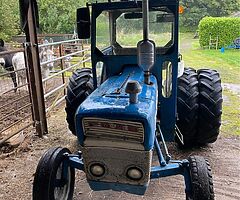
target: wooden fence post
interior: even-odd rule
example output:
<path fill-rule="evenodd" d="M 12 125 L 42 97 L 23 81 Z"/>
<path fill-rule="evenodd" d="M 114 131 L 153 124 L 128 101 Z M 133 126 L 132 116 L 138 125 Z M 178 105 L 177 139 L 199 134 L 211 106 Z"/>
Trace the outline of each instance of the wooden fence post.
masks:
<path fill-rule="evenodd" d="M 37 39 L 36 22 L 36 10 L 34 10 L 34 4 L 33 0 L 20 0 L 20 5 L 21 15 L 24 19 L 24 29 L 26 36 L 26 43 L 25 43 L 27 55 L 26 54 L 29 71 L 30 82 L 32 102 L 33 106 L 34 116 L 36 131 L 40 137 L 41 137 L 48 132 L 47 128 L 46 111 L 45 112 L 44 96 L 42 82 L 41 70 L 39 56 L 38 43 Z"/>

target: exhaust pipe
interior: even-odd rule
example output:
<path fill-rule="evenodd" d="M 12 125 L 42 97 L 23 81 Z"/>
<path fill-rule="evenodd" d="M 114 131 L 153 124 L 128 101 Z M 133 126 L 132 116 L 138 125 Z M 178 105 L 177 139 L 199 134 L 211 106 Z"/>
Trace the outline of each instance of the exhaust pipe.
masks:
<path fill-rule="evenodd" d="M 153 66 L 155 62 L 156 53 L 155 50 L 155 44 L 153 41 L 149 40 L 149 0 L 143 0 L 142 2 L 143 22 L 143 40 L 138 42 L 137 49 L 138 47 L 138 63 L 139 67 L 141 67 L 144 72 L 144 83 L 150 85 L 150 70 Z"/>

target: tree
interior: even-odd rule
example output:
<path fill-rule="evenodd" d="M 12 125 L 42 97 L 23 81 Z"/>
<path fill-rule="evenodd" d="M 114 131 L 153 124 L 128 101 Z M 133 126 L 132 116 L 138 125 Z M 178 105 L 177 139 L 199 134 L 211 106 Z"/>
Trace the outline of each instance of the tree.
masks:
<path fill-rule="evenodd" d="M 15 1 L 17 0 L 7 0 L 9 1 L 0 0 L 0 38 L 4 39 L 5 40 L 10 40 L 12 36 L 20 32 L 19 24 L 19 11 L 18 2 Z"/>
<path fill-rule="evenodd" d="M 180 0 L 180 3 L 185 9 L 184 13 L 180 15 L 180 25 L 186 27 L 197 27 L 198 24 L 201 19 L 206 16 L 211 16 L 215 17 L 226 16 L 230 15 L 232 12 L 240 10 L 240 1 L 238 0 Z"/>
<path fill-rule="evenodd" d="M 76 17 L 76 9 L 86 4 L 87 0 L 38 0 L 39 13 L 40 21 L 40 29 L 42 33 L 72 33 L 75 25 Z M 4 0 L 0 0 L 0 38 L 3 38 L 5 40 L 10 40 L 12 36 L 21 33 L 20 27 L 19 6 L 18 0 L 10 0 L 6 1 Z"/>
<path fill-rule="evenodd" d="M 40 0 L 38 4 L 39 8 L 40 26 L 40 30 L 44 33 L 73 33 L 74 28 L 76 19 L 76 9 L 81 6 L 85 4 L 86 1 L 80 0 Z"/>

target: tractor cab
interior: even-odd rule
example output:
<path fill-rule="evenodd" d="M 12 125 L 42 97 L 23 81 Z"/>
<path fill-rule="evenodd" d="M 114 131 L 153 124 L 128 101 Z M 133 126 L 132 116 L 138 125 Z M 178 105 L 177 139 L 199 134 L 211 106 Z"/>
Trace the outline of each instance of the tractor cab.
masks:
<path fill-rule="evenodd" d="M 139 41 L 143 40 L 144 21 L 141 1 L 119 1 L 121 2 L 101 3 L 94 3 L 85 8 L 78 9 L 77 14 L 77 21 L 79 38 L 84 39 L 91 38 L 91 52 L 94 86 L 96 89 L 99 85 L 110 77 L 118 75 L 122 73 L 125 68 L 132 67 L 142 68 L 139 65 L 139 58 L 146 60 L 151 56 L 146 55 L 144 59 L 144 53 L 139 56 Z M 154 62 L 148 72 L 157 78 L 158 95 L 157 104 L 158 113 L 158 117 L 161 121 L 161 128 L 167 141 L 173 141 L 174 137 L 176 117 L 176 86 L 178 74 L 178 1 L 173 0 L 169 1 L 149 1 L 148 26 L 148 39 L 154 46 L 153 55 L 152 55 Z M 91 17 L 89 10 L 91 7 Z"/>

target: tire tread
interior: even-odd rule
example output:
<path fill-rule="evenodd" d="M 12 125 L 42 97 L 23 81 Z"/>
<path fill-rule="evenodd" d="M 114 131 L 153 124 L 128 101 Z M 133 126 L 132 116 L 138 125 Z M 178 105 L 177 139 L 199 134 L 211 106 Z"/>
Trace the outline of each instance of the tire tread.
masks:
<path fill-rule="evenodd" d="M 93 85 L 92 70 L 89 68 L 81 68 L 83 69 L 78 69 L 74 72 L 73 73 L 72 77 L 69 79 L 69 83 L 67 89 L 66 104 L 66 106 L 65 110 L 67 115 L 66 119 L 68 123 L 68 126 L 71 132 L 75 135 L 76 135 L 75 124 L 74 119 L 74 115 L 77 109 L 82 102 L 91 94 L 94 89 Z"/>
<path fill-rule="evenodd" d="M 198 133 L 198 137 L 197 139 L 200 145 L 201 144 L 212 143 L 216 141 L 219 134 L 219 130 L 221 125 L 222 105 L 223 100 L 222 97 L 222 90 L 221 81 L 219 73 L 215 70 L 207 69 L 202 69 L 197 71 L 198 75 L 199 85 L 199 106 Z"/>
<path fill-rule="evenodd" d="M 197 127 L 196 129 L 198 118 L 198 97 L 199 93 L 198 88 L 198 83 L 197 74 L 195 70 L 190 68 L 186 68 L 184 71 L 183 75 L 178 79 L 178 89 L 177 106 L 178 118 L 177 125 L 183 135 L 184 139 L 184 146 L 188 147 L 189 146 L 194 144 L 195 139 L 197 132 Z"/>
<path fill-rule="evenodd" d="M 188 199 L 195 200 L 214 200 L 214 194 L 213 179 L 210 165 L 208 161 L 202 157 L 198 156 L 190 156 L 188 159 L 189 161 L 190 175 L 192 187 L 192 193 Z"/>

